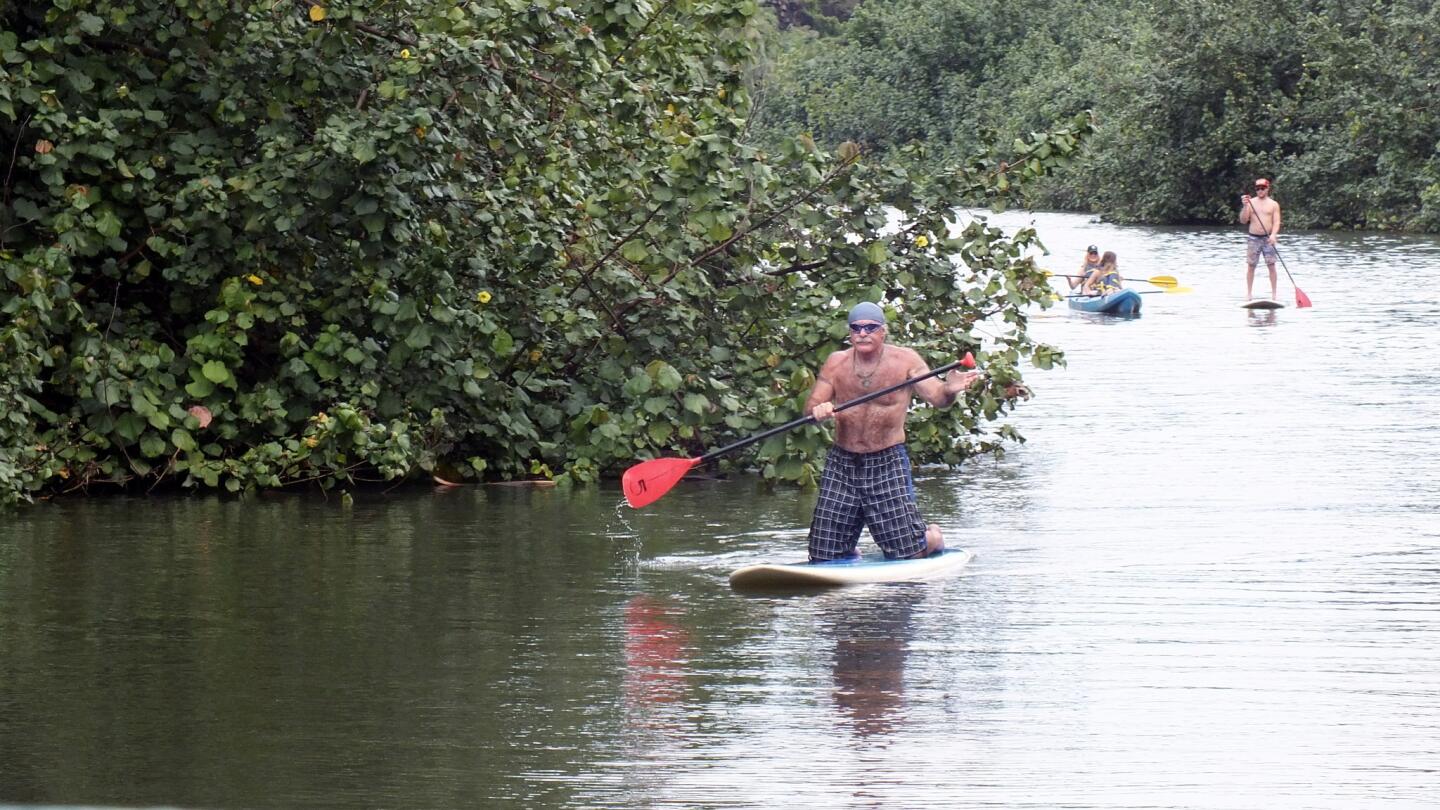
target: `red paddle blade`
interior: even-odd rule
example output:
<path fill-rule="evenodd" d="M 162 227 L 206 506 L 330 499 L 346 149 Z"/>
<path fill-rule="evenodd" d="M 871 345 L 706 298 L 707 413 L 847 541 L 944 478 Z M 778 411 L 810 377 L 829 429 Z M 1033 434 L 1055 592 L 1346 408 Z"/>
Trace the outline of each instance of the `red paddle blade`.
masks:
<path fill-rule="evenodd" d="M 961 360 L 960 363 L 963 368 L 970 369 L 974 369 L 977 365 L 972 353 L 967 351 Z"/>
<path fill-rule="evenodd" d="M 1297 287 L 1295 289 L 1297 308 L 1305 308 L 1312 307 L 1313 305 L 1309 297 Z"/>
<path fill-rule="evenodd" d="M 700 463 L 700 459 L 660 458 L 639 463 L 626 470 L 622 478 L 622 487 L 626 500 L 632 508 L 640 509 L 659 499 L 675 485 L 688 471 Z"/>

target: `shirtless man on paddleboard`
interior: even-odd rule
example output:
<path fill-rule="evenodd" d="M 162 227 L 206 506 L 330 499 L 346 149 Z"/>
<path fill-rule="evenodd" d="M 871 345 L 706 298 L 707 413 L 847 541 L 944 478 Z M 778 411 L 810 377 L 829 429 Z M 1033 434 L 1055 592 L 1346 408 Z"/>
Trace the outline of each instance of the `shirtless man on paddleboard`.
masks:
<path fill-rule="evenodd" d="M 1267 264 L 1272 292 L 1271 300 L 1277 300 L 1277 274 L 1276 263 L 1278 256 L 1276 241 L 1281 225 L 1281 206 L 1270 197 L 1271 183 L 1265 178 L 1260 178 L 1255 181 L 1256 196 L 1242 195 L 1239 222 L 1247 226 L 1247 300 L 1253 298 L 1253 281 L 1259 257 L 1263 255 Z"/>
<path fill-rule="evenodd" d="M 915 350 L 886 343 L 886 317 L 878 304 L 863 301 L 848 312 L 851 348 L 830 354 L 820 370 L 804 409 L 818 421 L 836 419 L 835 442 L 826 461 L 809 537 L 809 552 L 812 562 L 858 556 L 857 541 L 864 526 L 889 558 L 925 557 L 945 547 L 938 525 L 924 523 L 916 505 L 909 458 L 905 446 L 905 424 L 912 393 L 936 408 L 948 407 L 981 376 L 978 371 L 951 372 L 943 382 L 934 376 L 859 406 L 835 414 L 835 405 L 927 373 L 930 369 Z"/>

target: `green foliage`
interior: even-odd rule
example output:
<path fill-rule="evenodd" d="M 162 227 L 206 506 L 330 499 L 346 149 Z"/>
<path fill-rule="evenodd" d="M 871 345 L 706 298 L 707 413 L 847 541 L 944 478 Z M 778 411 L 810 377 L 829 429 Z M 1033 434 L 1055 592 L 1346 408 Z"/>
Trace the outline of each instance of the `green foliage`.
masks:
<path fill-rule="evenodd" d="M 844 334 L 839 309 L 861 297 L 883 299 L 905 315 L 896 335 L 940 361 L 975 345 L 969 327 L 988 318 L 997 337 L 983 354 L 998 382 L 1053 354 L 1026 336 L 1024 307 L 1047 299 L 1043 278 L 1020 257 L 1033 232 L 1009 239 L 980 222 L 957 223 L 956 206 L 977 201 L 1002 208 L 1022 189 L 1070 161 L 1090 127 L 1086 119 L 946 169 L 914 150 L 905 159 L 925 172 L 871 162 L 852 144 L 833 154 L 795 140 L 762 151 L 747 140 L 754 4 L 735 0 L 337 3 L 68 0 L 8 7 L 0 19 L 0 133 L 13 145 L 0 221 L 0 503 L 99 485 L 217 487 L 239 491 L 309 482 L 325 487 L 434 471 L 448 476 L 597 478 L 647 456 L 693 452 L 795 417 L 816 365 Z M 1014 432 L 984 427 L 1009 407 L 993 384 L 964 407 L 924 415 L 915 444 L 920 459 L 954 462 Z M 780 480 L 811 480 L 822 436 L 798 431 L 749 458 Z"/>
<path fill-rule="evenodd" d="M 1096 211 L 1113 220 L 1133 222 L 1234 222 L 1238 196 L 1255 176 L 1273 177 L 1290 227 L 1347 227 L 1440 231 L 1440 152 L 1434 147 L 1440 119 L 1430 101 L 1440 83 L 1435 37 L 1440 11 L 1420 0 L 1393 0 L 1368 4 L 1290 1 L 1237 3 L 1214 0 L 1158 0 L 1150 3 L 1017 0 L 904 0 L 866 3 L 831 36 L 798 30 L 776 35 L 761 131 L 772 138 L 803 129 L 825 144 L 851 139 L 888 152 L 914 140 L 950 154 L 966 154 L 985 141 L 1029 132 L 1089 109 L 1100 125 L 1077 168 L 1039 184 L 1030 199 L 1032 205 Z"/>
<path fill-rule="evenodd" d="M 1302 16 L 1307 47 L 1297 73 L 1296 90 L 1275 111 L 1284 123 L 1274 145 L 1252 158 L 1251 165 L 1274 165 L 1291 199 L 1303 200 L 1304 224 L 1320 227 L 1358 227 L 1440 232 L 1440 152 L 1435 135 L 1440 132 L 1440 113 L 1431 102 L 1440 86 L 1439 11 L 1429 2 L 1391 2 L 1366 6 L 1329 3 Z"/>
<path fill-rule="evenodd" d="M 780 27 L 803 26 L 832 33 L 838 22 L 848 17 L 860 3 L 860 0 L 765 0 L 765 5 L 772 10 Z"/>

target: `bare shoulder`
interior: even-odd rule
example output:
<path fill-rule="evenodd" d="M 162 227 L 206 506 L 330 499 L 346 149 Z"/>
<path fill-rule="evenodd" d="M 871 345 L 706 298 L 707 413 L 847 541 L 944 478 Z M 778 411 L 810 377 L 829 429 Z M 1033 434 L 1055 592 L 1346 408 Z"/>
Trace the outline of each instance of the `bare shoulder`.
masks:
<path fill-rule="evenodd" d="M 833 379 L 834 372 L 839 369 L 849 356 L 851 350 L 837 350 L 829 355 L 821 366 L 818 376 Z"/>
<path fill-rule="evenodd" d="M 928 370 L 928 366 L 918 352 L 908 347 L 893 346 L 895 362 L 903 366 L 907 373 L 912 375 L 922 373 Z"/>

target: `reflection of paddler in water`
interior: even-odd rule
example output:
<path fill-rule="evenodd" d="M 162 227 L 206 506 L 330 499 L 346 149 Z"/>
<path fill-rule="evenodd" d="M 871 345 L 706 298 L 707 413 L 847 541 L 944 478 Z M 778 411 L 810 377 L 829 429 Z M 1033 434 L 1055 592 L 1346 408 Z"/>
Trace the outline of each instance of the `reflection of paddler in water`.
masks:
<path fill-rule="evenodd" d="M 870 599 L 856 599 L 857 595 L 836 593 L 837 598 L 822 611 L 827 631 L 835 637 L 833 680 L 836 707 L 850 719 L 860 736 L 884 735 L 893 731 L 903 708 L 906 689 L 905 664 L 913 629 L 912 613 L 925 591 L 920 588 L 882 588 Z"/>
<path fill-rule="evenodd" d="M 1273 309 L 1266 309 L 1262 310 L 1252 309 L 1247 310 L 1248 318 L 1248 325 L 1254 327 L 1266 327 L 1275 325 L 1277 322 L 1277 311 Z"/>
<path fill-rule="evenodd" d="M 687 656 L 688 633 L 671 620 L 680 610 L 644 593 L 631 598 L 624 608 L 624 658 L 626 667 L 624 675 L 624 695 L 627 709 L 634 723 L 641 725 L 656 725 L 654 719 L 665 705 L 679 702 L 684 696 L 687 686 L 684 664 Z"/>

